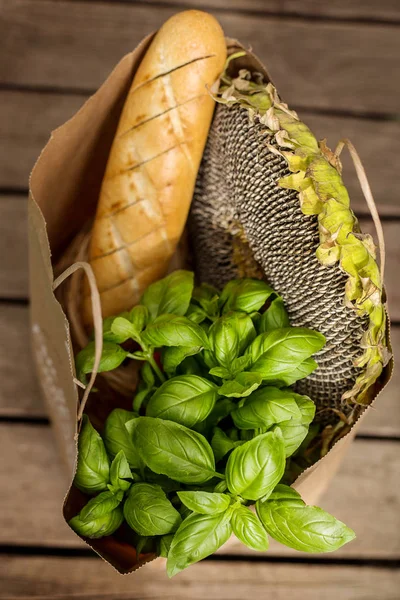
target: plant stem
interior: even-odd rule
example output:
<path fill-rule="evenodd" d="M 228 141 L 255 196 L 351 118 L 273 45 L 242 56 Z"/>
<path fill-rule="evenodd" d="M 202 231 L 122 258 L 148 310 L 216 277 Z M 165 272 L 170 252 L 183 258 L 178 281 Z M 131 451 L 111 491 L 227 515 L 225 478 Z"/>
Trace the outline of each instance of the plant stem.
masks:
<path fill-rule="evenodd" d="M 160 368 L 158 366 L 153 356 L 149 354 L 147 359 L 150 364 L 158 377 L 162 383 L 166 381 L 166 377 L 165 376 L 162 372 Z"/>
<path fill-rule="evenodd" d="M 215 472 L 214 471 L 214 476 L 218 478 L 223 480 L 225 479 L 225 475 Z"/>

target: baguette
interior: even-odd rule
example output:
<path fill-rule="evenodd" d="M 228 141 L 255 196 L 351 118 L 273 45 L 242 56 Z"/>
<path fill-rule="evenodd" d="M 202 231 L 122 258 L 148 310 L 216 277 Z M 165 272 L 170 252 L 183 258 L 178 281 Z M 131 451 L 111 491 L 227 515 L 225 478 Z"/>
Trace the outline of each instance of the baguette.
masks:
<path fill-rule="evenodd" d="M 138 68 L 124 106 L 111 149 L 102 185 L 89 248 L 89 260 L 95 275 L 101 298 L 103 317 L 114 315 L 130 308 L 139 301 L 143 291 L 152 282 L 165 275 L 184 228 L 199 167 L 213 114 L 214 102 L 208 91 L 218 78 L 226 61 L 226 44 L 221 27 L 211 15 L 194 9 L 174 15 L 159 30 Z M 90 293 L 85 289 L 83 303 L 84 319 L 87 324 L 91 323 Z"/>

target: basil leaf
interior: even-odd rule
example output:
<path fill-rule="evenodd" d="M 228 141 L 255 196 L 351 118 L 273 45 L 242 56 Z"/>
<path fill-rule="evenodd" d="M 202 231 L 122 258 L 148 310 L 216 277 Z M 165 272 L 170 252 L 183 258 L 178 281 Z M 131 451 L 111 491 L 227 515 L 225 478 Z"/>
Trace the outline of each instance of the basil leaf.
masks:
<path fill-rule="evenodd" d="M 301 423 L 302 422 L 294 419 L 282 422 L 272 428 L 274 431 L 278 426 L 281 431 L 285 448 L 285 453 L 286 457 L 291 456 L 300 446 L 303 441 L 306 437 L 308 432 L 308 426 Z"/>
<path fill-rule="evenodd" d="M 212 411 L 218 397 L 218 394 L 216 385 L 204 378 L 194 375 L 181 375 L 168 380 L 160 386 L 151 398 L 147 406 L 146 415 L 150 417 L 156 417 L 179 423 L 188 427 L 191 427 L 197 423 L 203 421 Z"/>
<path fill-rule="evenodd" d="M 278 296 L 278 297 L 273 300 L 267 310 L 262 314 L 258 324 L 258 329 L 260 333 L 269 332 L 276 329 L 286 328 L 290 327 L 290 323 L 288 315 L 283 302 L 282 298 Z"/>
<path fill-rule="evenodd" d="M 205 421 L 201 422 L 194 426 L 196 430 L 204 435 L 208 435 L 217 424 L 223 419 L 229 415 L 236 406 L 233 401 L 227 398 L 218 401 L 210 414 Z"/>
<path fill-rule="evenodd" d="M 311 357 L 302 362 L 299 366 L 289 373 L 283 374 L 280 375 L 278 380 L 274 381 L 274 385 L 281 386 L 291 386 L 299 380 L 303 379 L 312 373 L 318 366 L 317 362 Z"/>
<path fill-rule="evenodd" d="M 231 521 L 233 532 L 240 541 L 251 549 L 258 551 L 266 551 L 269 546 L 268 536 L 266 531 L 257 516 L 248 508 L 244 506 L 239 506 L 234 510 Z"/>
<path fill-rule="evenodd" d="M 162 535 L 168 534 L 174 532 L 179 526 L 181 522 L 181 517 L 179 513 L 173 506 L 160 486 L 154 484 L 142 483 L 137 483 L 131 487 L 124 505 L 124 517 L 130 527 L 136 532 L 143 536 Z"/>
<path fill-rule="evenodd" d="M 87 415 L 83 415 L 82 426 L 78 441 L 78 453 L 77 468 L 74 480 L 74 485 L 79 489 L 85 493 L 90 494 L 101 491 L 106 490 L 109 482 L 109 462 L 103 441 L 99 433 L 93 428 Z"/>
<path fill-rule="evenodd" d="M 233 376 L 235 376 L 244 371 L 245 371 L 250 364 L 251 362 L 251 357 L 247 355 L 248 356 L 241 356 L 233 360 L 230 370 Z M 244 351 L 245 347 L 243 350 Z"/>
<path fill-rule="evenodd" d="M 150 316 L 149 311 L 147 307 L 142 305 L 138 305 L 133 307 L 129 313 L 127 317 L 136 333 L 138 337 L 146 326 L 149 321 Z"/>
<path fill-rule="evenodd" d="M 121 502 L 123 498 L 123 492 L 121 491 L 117 495 L 109 491 L 105 491 L 88 501 L 88 502 L 79 513 L 79 518 L 81 522 L 88 523 L 94 521 L 113 511 Z"/>
<path fill-rule="evenodd" d="M 303 501 L 299 492 L 292 487 L 282 484 L 278 484 L 269 497 L 268 500 L 276 502 L 280 501 L 284 501 L 286 506 L 304 506 L 305 502 Z"/>
<path fill-rule="evenodd" d="M 173 538 L 174 538 L 174 534 L 168 534 L 159 538 L 158 543 L 158 548 L 157 552 L 159 557 L 167 558 Z"/>
<path fill-rule="evenodd" d="M 223 513 L 219 513 L 212 515 L 205 515 L 194 513 L 186 518 L 182 523 L 176 533 L 173 540 L 168 554 L 167 567 L 167 573 L 170 578 L 187 567 L 212 554 L 228 540 L 232 532 L 229 518 Z"/>
<path fill-rule="evenodd" d="M 314 506 L 301 505 L 290 500 L 272 498 L 257 502 L 256 507 L 257 513 L 265 528 L 270 535 L 279 542 L 291 548 L 305 552 L 317 553 L 334 551 L 355 538 L 354 532 L 343 523 L 321 509 Z"/>
<path fill-rule="evenodd" d="M 220 460 L 229 452 L 239 445 L 242 445 L 244 442 L 240 440 L 234 441 L 228 437 L 224 431 L 219 428 L 215 428 L 213 436 L 211 442 L 211 446 L 213 450 L 216 462 Z"/>
<path fill-rule="evenodd" d="M 269 494 L 279 482 L 284 472 L 285 466 L 285 451 L 281 433 L 277 431 L 260 435 L 233 450 L 228 459 L 225 474 L 229 490 L 234 494 L 239 495 L 248 500 L 256 500 Z"/>
<path fill-rule="evenodd" d="M 192 356 L 188 356 L 179 366 L 178 370 L 180 374 L 185 374 L 189 375 L 193 374 L 201 376 L 204 374 L 203 370 L 197 360 Z"/>
<path fill-rule="evenodd" d="M 116 317 L 113 321 L 111 327 L 111 331 L 120 341 L 121 339 L 120 343 L 124 342 L 129 339 L 137 339 L 137 333 L 135 328 L 128 319 L 121 317 Z"/>
<path fill-rule="evenodd" d="M 292 394 L 296 402 L 301 414 L 301 422 L 303 425 L 307 425 L 311 424 L 315 416 L 316 406 L 312 400 L 308 396 L 304 395 L 296 394 Z"/>
<path fill-rule="evenodd" d="M 318 351 L 325 345 L 325 339 L 323 335 L 315 331 L 304 328 L 296 328 L 277 329 L 269 333 L 264 333 L 256 337 L 246 351 L 251 357 L 252 365 L 249 369 L 254 372 L 258 372 L 263 376 L 263 380 L 271 380 L 278 379 L 282 375 L 289 374 L 305 360 Z"/>
<path fill-rule="evenodd" d="M 103 320 L 103 340 L 108 342 L 112 342 L 118 344 L 125 342 L 124 336 L 119 336 L 112 332 L 112 325 L 116 317 L 111 315 Z M 124 313 L 118 316 L 125 316 L 129 313 Z"/>
<path fill-rule="evenodd" d="M 214 476 L 215 470 L 215 464 L 212 449 L 206 439 L 200 434 L 177 423 L 156 418 L 146 417 L 139 417 L 137 425 L 133 434 L 133 441 L 140 454 L 143 461 L 153 472 L 166 475 L 171 478 L 182 483 L 192 484 L 206 482 Z"/>
<path fill-rule="evenodd" d="M 236 327 L 232 320 L 225 317 L 220 317 L 214 322 L 209 331 L 209 340 L 212 353 L 219 365 L 229 370 L 229 367 L 233 360 L 238 356 L 239 352 L 240 338 Z"/>
<path fill-rule="evenodd" d="M 178 492 L 178 496 L 182 503 L 193 512 L 203 514 L 215 514 L 225 512 L 230 505 L 231 501 L 230 497 L 226 494 L 218 493 L 213 492 L 213 493 L 201 491 L 183 491 Z"/>
<path fill-rule="evenodd" d="M 141 300 L 141 304 L 147 307 L 153 320 L 161 314 L 173 314 L 183 316 L 187 312 L 189 305 L 193 289 L 194 273 L 183 270 L 177 270 L 166 277 L 150 285 L 144 293 Z"/>
<path fill-rule="evenodd" d="M 197 346 L 206 347 L 208 344 L 207 336 L 202 328 L 185 317 L 172 315 L 162 315 L 148 326 L 142 335 L 142 338 L 145 343 L 154 347 L 171 346 Z"/>
<path fill-rule="evenodd" d="M 225 321 L 231 323 L 238 333 L 239 341 L 239 349 L 238 354 L 241 355 L 256 337 L 257 335 L 252 319 L 247 314 L 241 313 L 229 313 L 222 317 Z M 237 369 L 239 364 L 242 371 L 240 363 L 246 363 L 250 359 L 238 357 L 234 360 L 231 369 L 234 365 L 234 373 Z"/>
<path fill-rule="evenodd" d="M 138 418 L 134 412 L 130 412 L 116 407 L 109 415 L 106 420 L 103 431 L 103 437 L 106 448 L 111 457 L 116 456 L 122 449 L 131 468 L 136 469 L 140 468 L 140 461 L 139 456 L 132 442 L 132 438 L 127 429 L 126 424 L 133 419 Z"/>
<path fill-rule="evenodd" d="M 129 489 L 131 482 L 125 480 L 132 478 L 132 473 L 128 463 L 127 459 L 123 450 L 120 450 L 115 457 L 111 464 L 110 471 L 110 478 L 111 484 L 115 490 L 121 490 L 125 491 Z"/>
<path fill-rule="evenodd" d="M 208 317 L 212 320 L 217 316 L 219 311 L 218 296 L 218 290 L 212 286 L 202 283 L 199 287 L 195 287 L 193 293 L 193 298 L 200 306 L 204 311 Z"/>
<path fill-rule="evenodd" d="M 121 508 L 119 507 L 110 512 L 89 522 L 85 522 L 80 519 L 79 515 L 71 519 L 69 522 L 70 527 L 78 534 L 91 539 L 95 539 L 111 535 L 120 527 L 123 521 L 123 513 Z"/>
<path fill-rule="evenodd" d="M 222 395 L 222 396 L 239 398 L 248 396 L 260 386 L 262 382 L 262 377 L 259 373 L 244 372 L 237 374 L 234 380 L 224 382 L 222 386 L 218 390 L 218 394 Z"/>
<path fill-rule="evenodd" d="M 274 290 L 264 282 L 256 279 L 243 279 L 229 282 L 224 288 L 220 297 L 220 306 L 223 306 L 223 312 L 234 311 L 242 311 L 248 313 L 259 311 L 269 297 L 274 294 Z"/>
<path fill-rule="evenodd" d="M 202 348 L 201 346 L 176 346 L 178 347 L 171 346 L 163 349 L 162 356 L 162 360 L 164 371 L 169 374 L 174 374 L 178 366 L 182 363 L 185 358 L 198 354 Z"/>
<path fill-rule="evenodd" d="M 185 316 L 188 318 L 192 321 L 198 324 L 202 323 L 206 318 L 207 320 L 207 315 L 205 311 L 200 307 L 192 304 L 190 304 Z"/>
<path fill-rule="evenodd" d="M 268 428 L 274 424 L 293 419 L 301 419 L 301 412 L 294 397 L 294 393 L 290 390 L 283 390 L 269 386 L 256 391 L 245 401 L 243 405 L 232 412 L 232 418 L 237 428 L 244 429 Z"/>
<path fill-rule="evenodd" d="M 225 379 L 229 379 L 231 376 L 231 371 L 227 369 L 224 367 L 214 367 L 209 370 L 209 374 L 213 376 L 219 377 Z"/>
<path fill-rule="evenodd" d="M 145 468 L 145 474 L 144 478 L 147 483 L 153 483 L 159 485 L 163 489 L 165 493 L 175 492 L 181 489 L 182 485 L 178 482 L 171 479 L 165 476 L 154 473 L 149 469 Z"/>
<path fill-rule="evenodd" d="M 101 358 L 98 370 L 99 373 L 113 370 L 120 366 L 127 356 L 128 353 L 117 344 L 110 342 L 103 342 L 103 346 Z M 78 379 L 84 383 L 86 383 L 86 375 L 93 371 L 95 356 L 95 342 L 89 342 L 87 346 L 78 353 L 75 360 L 77 375 Z"/>

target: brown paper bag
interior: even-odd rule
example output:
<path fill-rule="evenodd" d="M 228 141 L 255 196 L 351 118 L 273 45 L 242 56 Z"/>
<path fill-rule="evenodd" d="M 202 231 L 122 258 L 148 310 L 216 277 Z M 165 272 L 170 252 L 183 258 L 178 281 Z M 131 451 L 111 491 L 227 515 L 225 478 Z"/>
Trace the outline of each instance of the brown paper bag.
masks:
<path fill-rule="evenodd" d="M 53 132 L 33 170 L 30 182 L 29 209 L 29 237 L 31 316 L 33 348 L 39 379 L 55 431 L 57 441 L 70 478 L 74 475 L 76 455 L 77 411 L 79 399 L 78 389 L 74 381 L 75 371 L 69 324 L 61 306 L 53 294 L 53 267 L 69 243 L 94 214 L 107 158 L 122 107 L 136 69 L 153 36 L 149 36 L 131 53 L 124 57 L 94 96 L 90 98 L 73 118 Z M 303 473 L 294 484 L 307 503 L 313 504 L 328 485 L 338 468 L 359 427 L 359 421 L 347 436 L 341 439 L 325 457 Z M 130 572 L 156 557 L 152 554 L 138 555 L 129 540 L 129 531 L 119 531 L 112 536 L 96 540 L 85 540 L 100 555 L 122 573 Z M 99 392 L 94 403 L 88 402 L 87 408 L 95 423 L 100 424 L 113 406 L 114 397 Z M 85 502 L 85 496 L 72 486 L 69 491 L 64 504 L 64 517 L 68 520 L 78 512 Z M 375 397 L 389 380 L 392 368 L 391 362 L 385 369 L 375 391 Z M 230 52 L 242 48 L 236 41 L 226 39 Z M 254 66 L 261 71 L 266 71 L 254 56 Z"/>

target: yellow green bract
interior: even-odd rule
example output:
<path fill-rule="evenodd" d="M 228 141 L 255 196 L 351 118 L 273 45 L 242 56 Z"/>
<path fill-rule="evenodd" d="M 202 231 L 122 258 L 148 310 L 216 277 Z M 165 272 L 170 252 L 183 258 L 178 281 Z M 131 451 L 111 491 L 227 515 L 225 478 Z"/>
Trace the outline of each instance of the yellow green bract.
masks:
<path fill-rule="evenodd" d="M 317 257 L 322 264 L 329 266 L 339 262 L 340 268 L 349 276 L 345 288 L 345 304 L 355 310 L 360 317 L 369 316 L 369 325 L 360 343 L 364 351 L 354 365 L 362 369 L 352 389 L 343 394 L 343 399 L 361 404 L 369 404 L 368 390 L 380 375 L 388 355 L 385 337 L 386 315 L 382 300 L 382 283 L 379 269 L 375 259 L 375 247 L 371 236 L 360 233 L 358 222 L 350 207 L 350 199 L 341 177 L 341 165 L 338 157 L 326 145 L 325 141 L 318 142 L 306 125 L 300 121 L 296 113 L 288 109 L 287 105 L 281 102 L 273 85 L 251 81 L 249 71 L 241 70 L 237 79 L 231 79 L 224 72 L 217 102 L 228 104 L 239 104 L 248 110 L 251 120 L 256 115 L 274 137 L 276 145 L 268 145 L 270 151 L 285 158 L 291 174 L 278 180 L 278 186 L 298 191 L 302 213 L 309 215 L 318 215 L 320 244 L 317 250 Z"/>

